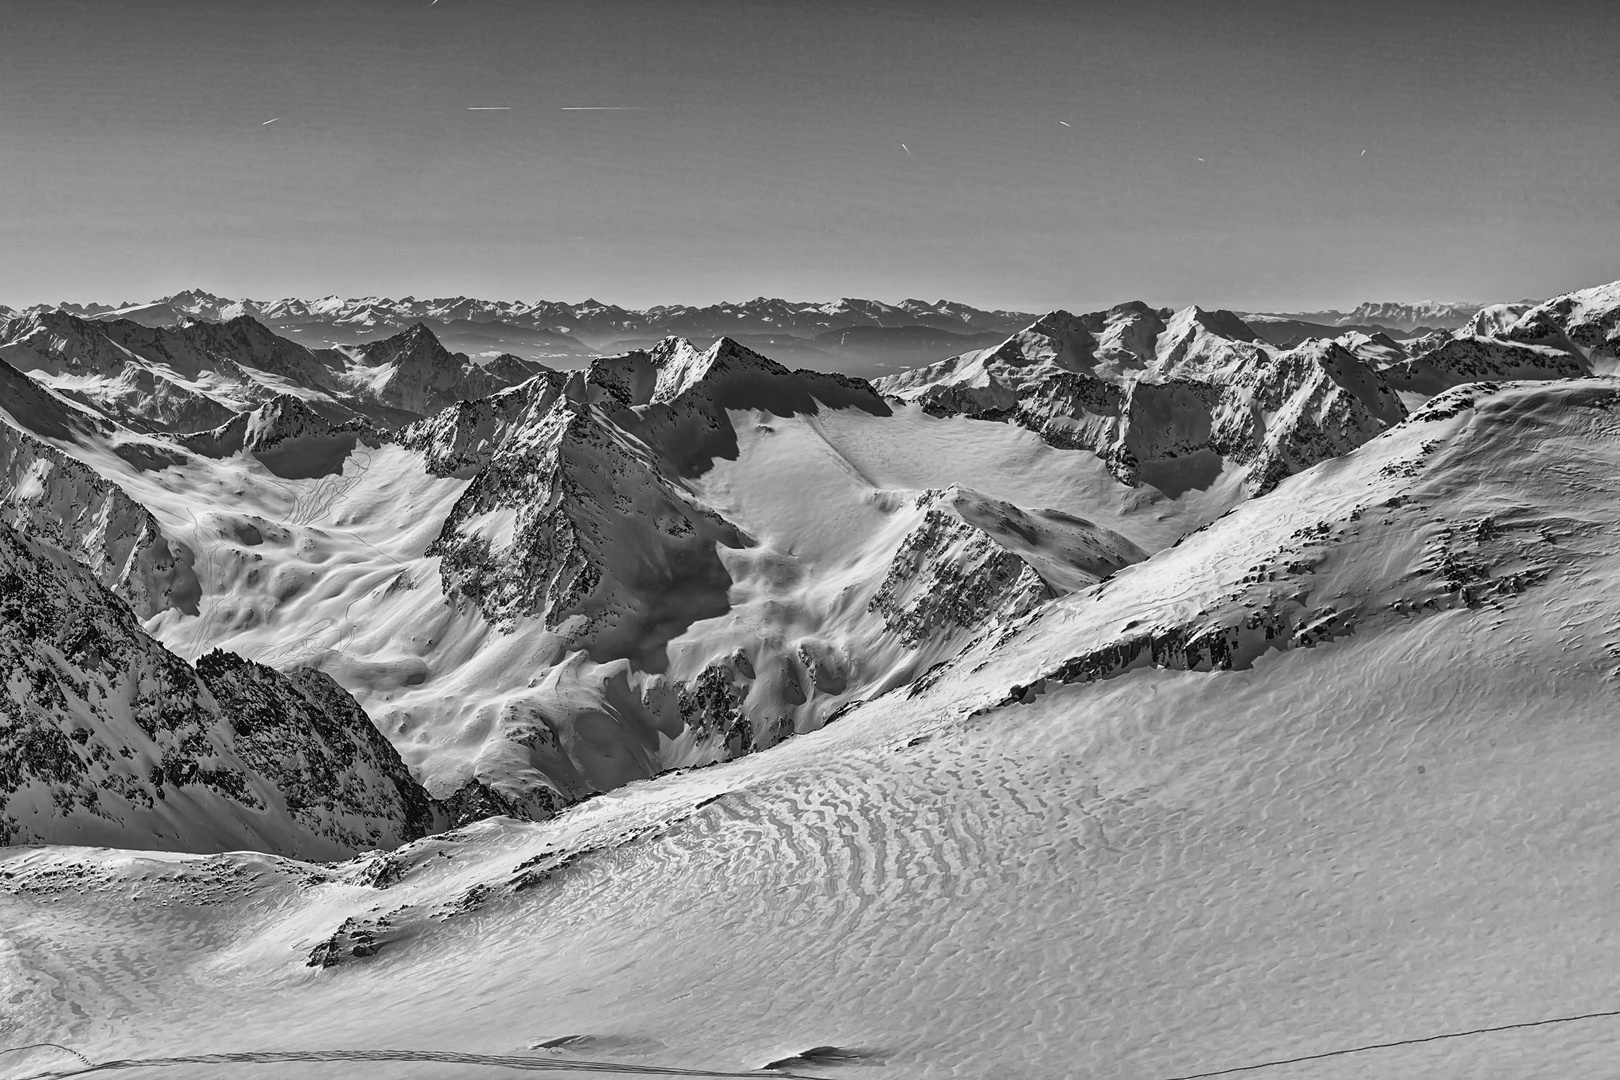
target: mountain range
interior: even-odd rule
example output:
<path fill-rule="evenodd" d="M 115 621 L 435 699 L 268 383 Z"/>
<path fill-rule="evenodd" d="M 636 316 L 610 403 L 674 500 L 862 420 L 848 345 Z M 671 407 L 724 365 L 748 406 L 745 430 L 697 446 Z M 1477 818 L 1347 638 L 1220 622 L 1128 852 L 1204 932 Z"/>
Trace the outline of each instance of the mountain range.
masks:
<path fill-rule="evenodd" d="M 493 810 L 534 819 L 637 778 L 750 753 L 825 724 L 861 702 L 922 680 L 986 633 L 1133 565 L 1297 473 L 1355 450 L 1455 385 L 1505 379 L 1573 379 L 1614 369 L 1615 286 L 1532 306 L 1483 308 L 1464 329 L 1403 340 L 1355 331 L 1281 348 L 1232 312 L 1156 309 L 1137 301 L 1084 315 L 1048 312 L 999 342 L 876 381 L 784 367 L 727 336 L 706 347 L 673 337 L 565 372 L 509 355 L 482 360 L 446 350 L 425 322 L 359 345 L 309 349 L 242 312 L 165 327 L 51 311 L 24 312 L 0 326 L 7 470 L 4 520 L 80 563 L 165 649 L 190 662 L 225 648 L 269 669 L 320 670 L 355 697 L 447 819 Z M 8 828 L 40 839 L 67 835 L 32 809 Z"/>
<path fill-rule="evenodd" d="M 896 304 L 850 298 L 818 303 L 766 298 L 704 306 L 662 305 L 636 311 L 588 299 L 580 303 L 495 301 L 464 297 L 426 299 L 385 297 L 255 300 L 230 300 L 195 288 L 147 303 L 35 305 L 19 313 L 26 315 L 57 312 L 98 321 L 129 321 L 151 328 L 174 329 L 193 321 L 227 323 L 245 316 L 313 350 L 354 345 L 390 336 L 421 322 L 452 350 L 485 359 L 507 354 L 566 368 L 584 365 L 590 357 L 650 346 L 668 335 L 687 338 L 704 348 L 723 335 L 782 361 L 871 378 L 997 342 L 1036 319 L 1036 313 L 981 309 L 957 302 L 908 299 Z M 1265 339 L 1281 346 L 1352 330 L 1404 336 L 1459 327 L 1482 305 L 1428 303 L 1364 303 L 1350 312 L 1324 311 L 1296 314 L 1254 313 L 1245 316 Z M 0 307 L 0 317 L 18 314 Z"/>
<path fill-rule="evenodd" d="M 244 1044 L 355 1077 L 377 1059 L 310 1056 L 355 1046 L 440 1047 L 554 1067 L 877 1075 L 1192 1075 L 1362 1046 L 1385 1074 L 1472 1075 L 1486 1058 L 1515 1075 L 1588 1075 L 1613 1047 L 1576 1024 L 1443 1059 L 1428 1035 L 1591 1012 L 1612 973 L 1601 900 L 1620 884 L 1612 803 L 1620 308 L 1619 281 L 1542 301 L 1477 308 L 1453 328 L 1398 335 L 1357 322 L 1279 344 L 1253 315 L 1135 303 L 1031 316 L 989 341 L 874 380 L 782 364 L 735 336 L 669 337 L 564 367 L 447 349 L 427 317 L 366 341 L 332 345 L 284 338 L 261 308 L 153 326 L 100 311 L 31 310 L 0 323 L 0 641 L 10 676 L 0 703 L 0 1000 L 19 1075 L 61 1071 L 64 1045 L 99 1060 L 163 1058 L 176 1075 L 207 1076 Z"/>

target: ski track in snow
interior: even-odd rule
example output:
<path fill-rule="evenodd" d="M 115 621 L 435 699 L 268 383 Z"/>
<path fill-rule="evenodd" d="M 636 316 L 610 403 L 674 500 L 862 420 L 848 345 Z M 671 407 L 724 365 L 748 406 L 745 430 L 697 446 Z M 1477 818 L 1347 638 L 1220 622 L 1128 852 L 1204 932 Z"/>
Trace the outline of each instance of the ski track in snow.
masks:
<path fill-rule="evenodd" d="M 418 1050 L 348 1050 L 244 1052 L 92 1062 L 73 1049 L 50 1042 L 0 1050 L 0 1054 L 51 1047 L 77 1058 L 87 1066 L 83 1069 L 35 1073 L 17 1080 L 57 1080 L 99 1072 L 168 1067 L 189 1064 L 288 1064 L 298 1062 L 441 1062 L 529 1071 L 593 1072 L 621 1075 L 666 1075 L 696 1077 L 780 1077 L 786 1080 L 819 1080 L 823 1079 L 773 1068 L 744 1072 L 709 1071 L 578 1059 L 550 1059 Z M 1593 1020 L 1620 1018 L 1620 1010 L 1607 1010 L 1571 1016 L 1564 1016 L 1371 1044 L 1170 1077 L 1160 1080 L 1205 1080 L 1380 1051 Z"/>

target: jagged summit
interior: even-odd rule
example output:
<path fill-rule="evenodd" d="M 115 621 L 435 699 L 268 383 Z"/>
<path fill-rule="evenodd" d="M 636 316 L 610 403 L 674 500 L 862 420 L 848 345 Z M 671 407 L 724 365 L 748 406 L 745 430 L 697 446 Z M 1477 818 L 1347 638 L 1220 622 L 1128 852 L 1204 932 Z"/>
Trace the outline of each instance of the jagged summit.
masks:
<path fill-rule="evenodd" d="M 746 374 L 760 374 L 773 377 L 790 375 L 788 369 L 727 337 L 722 337 L 704 350 L 699 350 L 686 338 L 668 337 L 647 353 L 658 374 L 650 403 L 668 403 L 692 391 L 706 381 L 714 382 L 727 376 L 735 377 Z"/>
<path fill-rule="evenodd" d="M 353 354 L 368 364 L 377 365 L 400 362 L 404 358 L 420 353 L 449 355 L 432 331 L 424 322 L 417 320 L 400 332 L 390 337 L 354 347 Z"/>

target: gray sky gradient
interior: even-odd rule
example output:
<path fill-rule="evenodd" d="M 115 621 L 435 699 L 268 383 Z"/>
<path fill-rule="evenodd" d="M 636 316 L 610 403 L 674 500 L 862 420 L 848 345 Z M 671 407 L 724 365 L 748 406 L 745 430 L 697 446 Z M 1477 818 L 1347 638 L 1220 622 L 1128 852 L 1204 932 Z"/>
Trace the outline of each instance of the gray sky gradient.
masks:
<path fill-rule="evenodd" d="M 7 1 L 0 21 L 0 303 L 143 300 L 193 285 L 230 296 L 462 294 L 646 304 L 777 296 L 956 299 L 987 306 L 1092 308 L 1136 296 L 1157 304 L 1306 310 L 1373 299 L 1515 299 L 1620 278 L 1620 84 L 1613 63 L 1620 4 L 1468 2 L 956 3 L 729 0 L 546 2 L 539 0 Z"/>

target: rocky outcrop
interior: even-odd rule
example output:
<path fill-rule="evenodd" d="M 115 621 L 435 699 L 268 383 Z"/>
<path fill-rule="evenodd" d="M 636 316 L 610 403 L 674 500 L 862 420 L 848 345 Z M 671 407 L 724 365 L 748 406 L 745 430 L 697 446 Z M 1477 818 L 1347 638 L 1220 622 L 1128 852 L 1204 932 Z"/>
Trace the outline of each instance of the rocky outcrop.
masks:
<path fill-rule="evenodd" d="M 907 648 L 951 645 L 963 632 L 974 633 L 991 624 L 1016 619 L 1046 601 L 1098 582 L 1147 555 L 1124 537 L 1079 518 L 1051 510 L 1029 510 L 959 485 L 947 489 L 923 491 L 914 504 L 923 516 L 901 543 L 868 607 Z"/>
<path fill-rule="evenodd" d="M 195 671 L 218 705 L 219 714 L 229 728 L 235 753 L 248 769 L 272 780 L 289 814 L 298 824 L 357 848 L 379 846 L 386 822 L 401 841 L 425 835 L 434 826 L 434 807 L 394 750 L 352 698 L 327 675 L 317 670 L 295 669 L 285 674 L 220 649 L 198 659 Z"/>
<path fill-rule="evenodd" d="M 432 826 L 432 809 L 396 754 L 349 696 L 318 672 L 283 674 L 225 653 L 210 654 L 194 669 L 144 634 L 128 607 L 75 562 L 0 525 L 0 668 L 8 673 L 0 699 L 0 842 L 88 843 L 203 851 L 247 848 L 320 859 L 372 847 L 393 846 L 424 834 Z"/>
<path fill-rule="evenodd" d="M 946 508 L 928 508 L 922 523 L 905 538 L 868 609 L 882 616 L 887 628 L 911 649 L 926 641 L 975 630 L 997 617 L 1017 618 L 1057 594 L 1030 565 Z"/>
<path fill-rule="evenodd" d="M 1287 476 L 1352 450 L 1405 419 L 1406 411 L 1384 377 L 1336 343 L 1315 340 L 1274 358 L 1268 357 L 1241 368 L 1215 387 L 1219 394 L 1211 426 L 1210 449 L 1247 469 L 1251 488 L 1256 494 L 1268 491 Z"/>
<path fill-rule="evenodd" d="M 255 453 L 272 451 L 292 439 L 325 437 L 350 432 L 368 431 L 370 427 L 360 420 L 339 425 L 317 412 L 302 399 L 282 393 L 254 409 L 237 415 L 224 424 L 210 430 L 181 435 L 175 441 L 194 452 L 211 457 L 222 457 L 244 452 Z"/>

